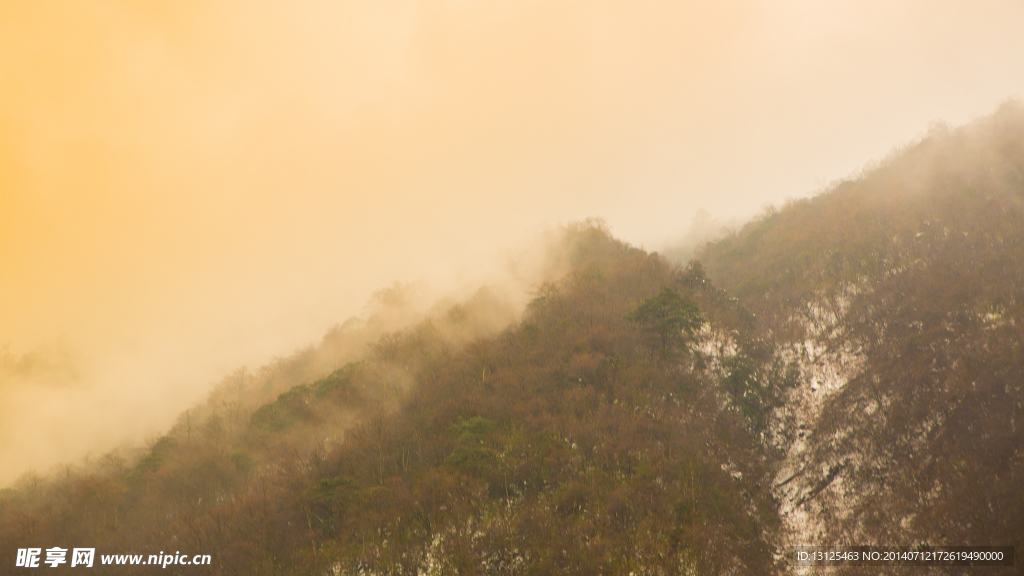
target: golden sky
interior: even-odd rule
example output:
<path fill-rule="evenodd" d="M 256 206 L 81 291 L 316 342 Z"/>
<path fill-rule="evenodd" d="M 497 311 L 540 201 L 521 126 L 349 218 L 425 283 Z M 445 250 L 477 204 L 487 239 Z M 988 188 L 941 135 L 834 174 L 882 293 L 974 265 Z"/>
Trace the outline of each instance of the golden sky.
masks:
<path fill-rule="evenodd" d="M 25 471 L 162 428 L 224 374 L 243 364 L 255 365 L 317 339 L 328 327 L 356 313 L 371 292 L 396 280 L 426 279 L 443 287 L 488 276 L 499 254 L 544 226 L 597 215 L 628 241 L 656 249 L 684 235 L 699 207 L 722 219 L 753 215 L 767 204 L 810 194 L 924 133 L 931 122 L 963 123 L 1024 92 L 1024 7 L 1020 0 L 963 2 L 948 0 L 751 0 L 622 2 L 605 0 L 411 0 L 285 1 L 0 0 L 0 342 L 14 355 L 61 349 L 74 367 L 62 383 L 0 384 L 0 484 Z"/>

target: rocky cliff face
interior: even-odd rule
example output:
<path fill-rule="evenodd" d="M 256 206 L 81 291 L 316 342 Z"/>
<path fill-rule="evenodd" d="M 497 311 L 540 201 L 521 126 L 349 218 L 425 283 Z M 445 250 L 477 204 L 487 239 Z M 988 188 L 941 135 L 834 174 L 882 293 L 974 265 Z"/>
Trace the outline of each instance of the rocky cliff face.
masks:
<path fill-rule="evenodd" d="M 786 454 L 779 467 L 775 489 L 791 542 L 845 544 L 1010 544 L 1024 542 L 1024 371 L 1024 145 L 1024 109 L 1009 103 L 993 116 L 956 130 L 938 130 L 864 174 L 814 198 L 796 202 L 753 222 L 731 237 L 705 248 L 701 257 L 710 278 L 737 297 L 773 336 L 780 354 L 800 364 L 800 382 L 777 412 L 776 423 Z"/>
<path fill-rule="evenodd" d="M 795 571 L 779 560 L 785 545 L 1019 545 L 1024 537 L 1024 110 L 1009 104 L 992 117 L 957 130 L 939 130 L 860 176 L 817 196 L 766 214 L 730 237 L 704 247 L 698 260 L 681 267 L 614 239 L 598 221 L 568 226 L 557 247 L 563 273 L 540 286 L 522 314 L 487 289 L 460 303 L 439 305 L 421 322 L 396 329 L 384 304 L 403 300 L 392 292 L 368 323 L 338 328 L 322 344 L 249 374 L 237 372 L 148 449 L 112 453 L 49 477 L 30 477 L 0 494 L 0 555 L 25 548 L 83 543 L 101 555 L 163 551 L 170 544 L 212 556 L 214 574 L 783 574 Z"/>

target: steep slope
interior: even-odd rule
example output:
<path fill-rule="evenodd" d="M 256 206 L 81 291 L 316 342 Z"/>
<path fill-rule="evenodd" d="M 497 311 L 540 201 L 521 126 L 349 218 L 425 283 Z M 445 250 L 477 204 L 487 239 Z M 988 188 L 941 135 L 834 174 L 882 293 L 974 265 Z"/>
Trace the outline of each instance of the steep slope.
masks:
<path fill-rule="evenodd" d="M 659 303 L 657 294 L 689 294 L 712 320 L 705 337 L 723 330 L 735 308 L 707 283 L 698 269 L 674 270 L 661 259 L 623 245 L 592 229 L 587 246 L 604 254 L 558 283 L 544 287 L 520 324 L 497 339 L 477 342 L 456 358 L 441 360 L 422 374 L 408 404 L 392 418 L 375 420 L 362 428 L 332 457 L 325 477 L 306 493 L 317 538 L 329 543 L 323 550 L 343 572 L 406 573 L 583 574 L 620 573 L 773 573 L 774 506 L 767 489 L 770 472 L 756 435 L 740 411 L 722 407 L 727 395 L 716 386 L 720 371 L 695 365 L 693 356 L 679 350 L 672 355 L 656 333 L 650 339 L 626 317 L 643 301 Z"/>
<path fill-rule="evenodd" d="M 143 450 L 121 450 L 47 476 L 27 476 L 14 488 L 0 492 L 0 554 L 28 547 L 96 547 L 97 555 L 175 552 L 211 554 L 212 566 L 134 566 L 130 572 L 177 574 L 787 574 L 779 553 L 786 544 L 1017 544 L 1024 542 L 1024 348 L 1024 109 L 1008 104 L 993 116 L 957 130 L 938 130 L 864 174 L 818 196 L 766 214 L 735 234 L 702 249 L 699 260 L 680 267 L 614 239 L 598 221 L 568 226 L 554 250 L 562 273 L 539 285 L 525 311 L 484 288 L 466 301 L 437 304 L 419 323 L 402 322 L 403 288 L 384 291 L 373 317 L 335 329 L 319 344 L 251 374 L 240 370 L 166 434 Z M 123 574 L 130 568 L 97 563 L 97 574 Z"/>
<path fill-rule="evenodd" d="M 779 452 L 768 443 L 771 413 L 795 378 L 754 325 L 752 316 L 708 282 L 698 264 L 684 269 L 613 239 L 600 224 L 586 223 L 568 228 L 560 249 L 571 272 L 540 287 L 521 320 L 499 334 L 469 340 L 454 337 L 460 326 L 491 314 L 495 305 L 484 298 L 452 307 L 420 325 L 381 336 L 358 362 L 344 363 L 328 375 L 285 387 L 308 364 L 301 355 L 251 376 L 240 375 L 215 392 L 208 406 L 185 416 L 180 424 L 139 456 L 110 455 L 93 465 L 50 478 L 29 478 L 0 497 L 0 545 L 4 550 L 53 545 L 95 545 L 98 554 L 149 553 L 170 549 L 211 554 L 217 574 L 571 574 L 774 573 L 778 519 L 771 488 Z M 173 566 L 168 573 L 202 570 Z M 106 566 L 97 571 L 113 573 L 124 568 Z M 330 354 L 306 352 L 323 361 Z"/>
<path fill-rule="evenodd" d="M 898 545 L 927 544 L 1024 544 L 1024 332 L 1024 109 L 1009 103 L 992 116 L 955 130 L 940 129 L 858 178 L 841 183 L 828 192 L 763 216 L 727 239 L 705 247 L 700 257 L 711 278 L 738 297 L 777 339 L 780 352 L 801 364 L 802 382 L 780 415 L 798 435 L 779 474 L 777 492 L 794 542 Z"/>

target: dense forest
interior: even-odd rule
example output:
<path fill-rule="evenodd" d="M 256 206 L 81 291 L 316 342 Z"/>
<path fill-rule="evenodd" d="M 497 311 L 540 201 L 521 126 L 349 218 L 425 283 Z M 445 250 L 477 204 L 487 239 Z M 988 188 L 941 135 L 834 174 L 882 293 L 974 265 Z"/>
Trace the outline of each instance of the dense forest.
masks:
<path fill-rule="evenodd" d="M 956 130 L 937 128 L 921 142 L 898 153 L 862 177 L 840 184 L 827 194 L 794 203 L 745 227 L 740 233 L 708 247 L 703 258 L 709 273 L 773 330 L 780 350 L 801 361 L 805 383 L 818 389 L 781 411 L 807 429 L 803 440 L 790 447 L 787 495 L 803 507 L 805 538 L 827 543 L 1024 545 L 1024 428 L 1016 426 L 1024 416 L 1024 121 L 1024 108 L 1011 102 L 993 116 Z"/>
<path fill-rule="evenodd" d="M 797 544 L 916 545 L 1018 545 L 1024 544 L 1024 431 L 1015 425 L 1024 415 L 1024 108 L 1008 103 L 994 115 L 958 129 L 939 128 L 876 166 L 809 199 L 792 202 L 699 249 L 692 261 L 676 262 L 617 241 L 601 222 L 589 221 L 564 227 L 552 250 L 557 262 L 522 310 L 488 287 L 460 302 L 443 301 L 413 322 L 400 321 L 407 287 L 381 291 L 366 319 L 337 326 L 321 343 L 253 372 L 238 371 L 215 388 L 206 403 L 183 414 L 175 427 L 143 448 L 120 450 L 45 476 L 30 474 L 0 494 L 1 571 L 14 573 L 14 550 L 30 547 L 96 547 L 95 574 L 163 572 L 170 574 L 788 574 L 784 547 Z M 178 553 L 211 555 L 211 566 L 103 566 L 98 555 Z M 899 568 L 857 568 L 857 573 L 911 573 Z"/>

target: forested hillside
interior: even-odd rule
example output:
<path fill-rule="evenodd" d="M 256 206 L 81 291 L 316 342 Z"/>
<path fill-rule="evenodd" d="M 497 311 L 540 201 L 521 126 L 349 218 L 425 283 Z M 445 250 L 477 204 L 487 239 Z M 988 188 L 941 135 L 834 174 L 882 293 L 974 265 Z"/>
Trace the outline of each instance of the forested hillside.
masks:
<path fill-rule="evenodd" d="M 160 572 L 170 574 L 790 574 L 779 552 L 790 544 L 993 545 L 1024 544 L 1024 351 L 1021 346 L 1024 317 L 1024 109 L 1008 104 L 993 116 L 956 130 L 940 129 L 861 175 L 812 198 L 767 213 L 724 239 L 704 246 L 692 262 L 678 265 L 615 239 L 599 221 L 567 226 L 557 243 L 561 273 L 536 287 L 524 311 L 485 288 L 466 301 L 438 304 L 419 322 L 400 328 L 401 288 L 384 291 L 367 322 L 351 322 L 329 334 L 320 345 L 256 371 L 230 376 L 171 430 L 141 451 L 122 450 L 48 476 L 29 476 L 0 494 L 0 547 L 10 572 L 16 548 L 89 546 L 101 554 L 210 553 L 212 566 L 94 566 L 95 574 Z"/>
<path fill-rule="evenodd" d="M 775 336 L 780 353 L 801 363 L 803 394 L 794 394 L 783 413 L 800 427 L 805 438 L 789 447 L 790 455 L 778 478 L 780 503 L 803 543 L 1018 545 L 1024 543 L 1024 314 L 1024 108 L 1008 103 L 993 116 L 955 130 L 937 129 L 919 143 L 901 151 L 858 179 L 843 182 L 827 193 L 772 212 L 720 242 L 707 246 L 701 256 L 710 276 L 742 301 Z"/>
<path fill-rule="evenodd" d="M 452 336 L 459 326 L 492 313 L 493 303 L 477 298 L 411 328 L 382 336 L 368 347 L 365 356 L 321 378 L 293 386 L 259 407 L 247 399 L 306 366 L 302 354 L 253 376 L 238 375 L 217 389 L 208 406 L 190 415 L 137 459 L 114 455 L 51 479 L 29 478 L 3 495 L 3 549 L 60 543 L 88 543 L 105 552 L 148 553 L 175 548 L 212 554 L 215 574 L 421 573 L 582 574 L 677 571 L 771 573 L 779 523 L 771 494 L 772 452 L 762 440 L 782 387 L 796 383 L 768 346 L 759 340 L 750 315 L 707 281 L 697 263 L 684 270 L 614 239 L 597 223 L 569 227 L 563 241 L 572 272 L 540 288 L 519 322 L 494 336 L 460 341 Z M 753 377 L 763 378 L 762 398 L 748 396 Z M 715 350 L 729 341 L 730 354 L 721 358 Z"/>

